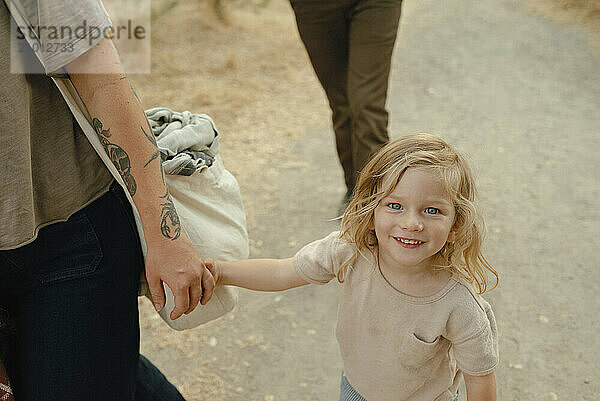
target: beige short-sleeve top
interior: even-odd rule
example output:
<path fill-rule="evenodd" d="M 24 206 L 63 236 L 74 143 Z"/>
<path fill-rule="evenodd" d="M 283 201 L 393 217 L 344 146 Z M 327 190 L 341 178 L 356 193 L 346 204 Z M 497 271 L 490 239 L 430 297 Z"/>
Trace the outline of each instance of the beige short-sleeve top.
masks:
<path fill-rule="evenodd" d="M 398 291 L 385 280 L 370 253 L 366 251 L 352 263 L 352 269 L 343 283 L 339 302 L 336 335 L 342 356 L 345 374 L 352 386 L 368 401 L 452 401 L 455 396 L 462 371 L 472 375 L 484 375 L 492 372 L 498 363 L 498 346 L 496 322 L 490 305 L 464 280 L 455 274 L 438 293 L 424 297 L 415 297 Z M 303 247 L 294 257 L 295 268 L 300 276 L 313 284 L 323 284 L 335 278 L 340 265 L 354 254 L 354 246 L 339 237 L 339 231 Z"/>

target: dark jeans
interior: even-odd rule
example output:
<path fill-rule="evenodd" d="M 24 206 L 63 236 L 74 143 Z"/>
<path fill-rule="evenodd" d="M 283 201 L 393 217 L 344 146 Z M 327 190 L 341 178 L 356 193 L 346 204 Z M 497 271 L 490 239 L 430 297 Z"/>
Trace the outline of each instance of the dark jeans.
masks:
<path fill-rule="evenodd" d="M 388 113 L 385 108 L 392 53 L 397 33 L 401 9 L 401 0 L 290 0 L 296 18 L 298 30 L 317 76 L 327 96 L 332 112 L 333 128 L 335 133 L 338 156 L 344 172 L 346 185 L 349 192 L 353 189 L 357 175 L 372 155 L 388 141 Z"/>
<path fill-rule="evenodd" d="M 131 208 L 121 188 L 113 183 L 109 192 L 73 215 L 65 222 L 52 224 L 41 229 L 35 241 L 17 249 L 0 252 L 0 291 L 8 300 L 12 312 L 17 319 L 17 331 L 8 364 L 9 372 L 17 401 L 150 400 L 184 400 L 180 394 L 149 361 L 139 355 L 139 328 L 137 298 L 140 271 L 143 267 L 143 260 Z"/>

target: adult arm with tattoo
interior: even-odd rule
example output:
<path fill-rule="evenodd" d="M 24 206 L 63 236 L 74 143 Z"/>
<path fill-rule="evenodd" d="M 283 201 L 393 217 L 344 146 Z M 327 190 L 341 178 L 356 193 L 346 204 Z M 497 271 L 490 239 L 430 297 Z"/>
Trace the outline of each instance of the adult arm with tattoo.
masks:
<path fill-rule="evenodd" d="M 212 295 L 215 280 L 205 266 L 201 257 L 181 229 L 179 219 L 167 187 L 157 146 L 141 104 L 120 63 L 118 55 L 110 39 L 106 38 L 66 66 L 72 82 L 92 118 L 93 125 L 102 145 L 124 180 L 140 215 L 148 251 L 146 257 L 146 274 L 150 290 L 157 310 L 164 308 L 165 298 L 162 281 L 170 287 L 175 297 L 175 307 L 171 314 L 172 320 L 191 311 L 200 303 L 205 304 Z M 103 73 L 82 73 L 92 69 Z"/>

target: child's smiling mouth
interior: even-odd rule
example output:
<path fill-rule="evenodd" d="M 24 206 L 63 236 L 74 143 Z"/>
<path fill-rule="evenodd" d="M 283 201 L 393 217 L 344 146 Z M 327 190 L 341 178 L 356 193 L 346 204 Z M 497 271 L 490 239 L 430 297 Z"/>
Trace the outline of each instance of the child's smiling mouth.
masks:
<path fill-rule="evenodd" d="M 395 236 L 391 238 L 393 238 L 399 243 L 403 246 L 407 248 L 415 248 L 423 244 L 425 242 L 424 241 L 402 237 L 395 237 Z"/>

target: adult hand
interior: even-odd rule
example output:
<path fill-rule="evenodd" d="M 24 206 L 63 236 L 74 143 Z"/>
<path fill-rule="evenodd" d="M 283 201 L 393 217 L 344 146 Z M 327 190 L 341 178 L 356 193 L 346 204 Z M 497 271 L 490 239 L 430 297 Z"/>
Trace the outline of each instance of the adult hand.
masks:
<path fill-rule="evenodd" d="M 175 306 L 170 315 L 171 320 L 179 318 L 183 313 L 187 314 L 194 310 L 199 302 L 203 305 L 207 303 L 213 294 L 215 283 L 214 278 L 206 267 L 200 255 L 184 234 L 175 240 L 159 240 L 152 242 L 148 242 L 148 252 L 146 258 L 146 276 L 154 304 L 157 311 L 161 310 L 165 304 L 165 294 L 162 282 L 166 283 L 173 293 Z"/>

